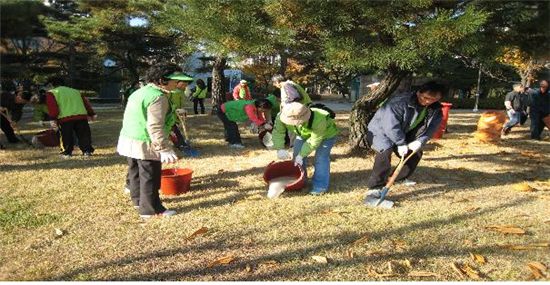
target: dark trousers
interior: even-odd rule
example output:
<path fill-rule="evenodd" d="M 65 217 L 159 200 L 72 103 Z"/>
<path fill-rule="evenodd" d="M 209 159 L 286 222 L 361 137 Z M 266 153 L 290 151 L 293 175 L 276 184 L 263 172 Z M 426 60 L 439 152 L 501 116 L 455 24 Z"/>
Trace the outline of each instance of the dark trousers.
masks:
<path fill-rule="evenodd" d="M 162 204 L 160 199 L 159 192 L 161 181 L 161 162 L 159 161 L 134 159 L 135 158 L 127 158 L 128 165 L 127 184 L 127 188 L 130 189 L 131 197 L 132 201 L 135 206 L 139 206 L 139 213 L 142 215 L 150 215 L 159 214 L 167 210 Z"/>
<path fill-rule="evenodd" d="M 205 98 L 193 98 L 194 108 L 194 113 L 197 114 L 198 114 L 198 106 L 200 103 L 201 113 L 201 114 L 205 114 L 204 99 Z"/>
<path fill-rule="evenodd" d="M 399 156 L 397 152 L 397 147 L 376 154 L 373 169 L 367 183 L 367 188 L 375 188 L 385 186 L 388 179 L 391 174 L 391 160 L 392 152 Z M 419 151 L 405 163 L 405 165 L 402 169 L 396 180 L 397 181 L 405 179 L 412 175 L 421 159 L 422 155 L 422 151 Z"/>
<path fill-rule="evenodd" d="M 74 138 L 73 133 L 76 134 L 78 141 L 78 145 L 81 151 L 84 153 L 86 152 L 93 153 L 94 149 L 91 144 L 91 131 L 87 120 L 76 120 L 74 121 L 63 122 L 59 124 L 59 129 L 61 133 L 61 140 L 60 144 L 62 152 L 62 154 L 71 155 L 74 148 L 75 142 Z"/>
<path fill-rule="evenodd" d="M 6 136 L 8 142 L 12 143 L 16 143 L 20 141 L 16 136 L 14 132 L 14 130 L 7 119 L 4 116 L 0 115 L 0 127 Z"/>
<path fill-rule="evenodd" d="M 172 130 L 176 136 L 177 141 L 176 146 L 177 148 L 187 147 L 188 145 L 182 133 L 177 126 L 178 125 L 174 125 L 172 129 Z"/>
<path fill-rule="evenodd" d="M 397 146 L 395 146 L 382 152 L 378 152 L 376 153 L 374 165 L 370 177 L 368 178 L 367 185 L 368 188 L 376 188 L 385 186 L 389 177 L 393 174 L 391 171 L 391 157 L 393 152 L 400 158 L 401 158 L 397 152 Z M 396 181 L 400 181 L 409 177 L 413 174 L 422 157 L 422 151 L 420 150 L 408 160 L 398 176 L 397 175 Z M 409 143 L 417 139 L 419 133 L 424 130 L 422 124 L 418 124 L 420 126 L 406 133 L 406 142 Z M 373 141 L 368 141 L 371 146 Z M 367 139 L 372 140 L 368 135 Z"/>
<path fill-rule="evenodd" d="M 238 129 L 238 125 L 236 123 L 229 120 L 226 115 L 221 109 L 222 108 L 218 108 L 218 112 L 217 113 L 218 117 L 222 122 L 224 126 L 224 130 L 225 140 L 230 144 L 242 144 L 241 137 Z"/>
<path fill-rule="evenodd" d="M 541 135 L 545 127 L 545 122 L 544 124 L 543 117 L 545 115 L 539 112 L 531 112 L 530 114 L 531 122 L 530 129 L 531 135 L 531 139 L 535 139 L 539 140 L 541 139 Z"/>

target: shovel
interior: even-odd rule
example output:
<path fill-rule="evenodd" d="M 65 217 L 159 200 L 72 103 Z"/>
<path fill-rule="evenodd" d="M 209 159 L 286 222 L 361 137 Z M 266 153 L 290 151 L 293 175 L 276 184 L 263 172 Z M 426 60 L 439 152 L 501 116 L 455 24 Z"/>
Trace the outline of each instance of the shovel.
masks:
<path fill-rule="evenodd" d="M 394 203 L 393 201 L 385 200 L 386 196 L 389 192 L 390 188 L 394 183 L 397 177 L 401 171 L 406 162 L 417 152 L 413 151 L 412 153 L 405 157 L 405 156 L 401 157 L 400 161 L 393 173 L 386 184 L 382 189 L 379 198 L 371 196 L 367 196 L 365 199 L 365 205 L 374 208 L 378 207 L 388 209 L 393 207 Z"/>
<path fill-rule="evenodd" d="M 185 143 L 186 144 L 183 148 L 183 152 L 186 156 L 193 157 L 197 157 L 201 154 L 196 150 L 191 147 L 190 142 L 188 138 L 188 135 L 185 122 L 185 117 L 178 113 L 176 113 L 177 116 L 180 121 L 182 127 Z"/>

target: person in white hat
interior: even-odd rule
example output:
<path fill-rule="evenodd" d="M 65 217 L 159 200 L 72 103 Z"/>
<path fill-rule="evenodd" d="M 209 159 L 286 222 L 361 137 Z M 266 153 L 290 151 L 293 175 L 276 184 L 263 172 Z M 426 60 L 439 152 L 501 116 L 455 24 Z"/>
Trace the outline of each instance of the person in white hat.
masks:
<path fill-rule="evenodd" d="M 239 84 L 233 89 L 233 99 L 236 100 L 252 100 L 252 96 L 251 96 L 247 81 L 245 80 L 241 80 Z"/>
<path fill-rule="evenodd" d="M 328 191 L 330 179 L 330 153 L 339 132 L 332 114 L 326 110 L 318 108 L 310 108 L 298 102 L 293 102 L 285 106 L 277 117 L 272 134 L 273 140 L 273 149 L 277 150 L 278 159 L 290 159 L 290 154 L 285 148 L 285 133 L 287 130 L 296 134 L 296 139 L 293 146 L 293 159 L 296 165 L 300 165 L 305 171 L 307 164 L 307 156 L 315 150 L 315 156 L 314 173 L 312 179 L 312 187 L 309 194 L 316 195 L 321 195 Z"/>

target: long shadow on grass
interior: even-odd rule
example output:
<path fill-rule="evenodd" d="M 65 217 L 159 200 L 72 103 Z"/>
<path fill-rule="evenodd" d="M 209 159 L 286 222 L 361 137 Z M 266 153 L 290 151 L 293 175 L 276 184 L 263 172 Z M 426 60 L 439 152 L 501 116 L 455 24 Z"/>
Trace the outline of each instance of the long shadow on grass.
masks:
<path fill-rule="evenodd" d="M 116 165 L 122 164 L 126 164 L 125 159 L 117 155 L 113 154 L 113 155 L 96 156 L 89 159 L 83 158 L 75 155 L 75 157 L 70 159 L 65 160 L 59 157 L 58 160 L 52 161 L 29 164 L 22 165 L 2 164 L 2 167 L 0 168 L 0 172 L 29 171 L 41 170 L 56 169 L 83 169 Z"/>
<path fill-rule="evenodd" d="M 225 273 L 232 273 L 244 270 L 247 265 L 256 265 L 269 260 L 275 260 L 281 263 L 306 260 L 310 263 L 302 262 L 298 265 L 288 266 L 281 266 L 269 272 L 251 273 L 242 280 L 303 279 L 304 276 L 314 276 L 320 272 L 328 272 L 332 270 L 339 270 L 343 267 L 354 267 L 374 262 L 414 257 L 419 258 L 452 257 L 462 256 L 472 251 L 484 254 L 506 255 L 498 250 L 497 246 L 465 247 L 454 246 L 443 250 L 430 246 L 413 248 L 404 252 L 390 252 L 375 256 L 360 256 L 344 260 L 337 260 L 330 263 L 321 265 L 310 260 L 310 256 L 329 251 L 342 250 L 342 246 L 348 247 L 363 235 L 359 235 L 351 233 L 342 233 L 334 236 L 333 241 L 323 243 L 313 246 L 285 251 L 251 258 L 243 257 L 225 266 L 191 268 L 184 270 L 174 270 L 157 273 L 138 273 L 130 275 L 108 277 L 109 280 L 181 280 L 200 279 L 206 276 L 219 276 Z M 433 219 L 383 231 L 369 233 L 369 243 L 378 242 L 392 238 L 398 238 L 412 231 L 435 229 L 442 226 L 455 225 L 466 220 L 478 218 L 482 215 L 503 209 L 528 203 L 535 199 L 527 197 L 523 197 L 510 202 L 483 209 L 475 213 L 458 214 L 445 218 Z M 188 247 L 152 252 L 138 257 L 121 259 L 102 263 L 94 266 L 83 268 L 58 276 L 49 279 L 62 280 L 73 279 L 76 275 L 114 266 L 122 266 L 135 261 L 144 261 L 161 257 L 169 257 L 174 254 L 189 251 Z M 225 237 L 221 242 L 210 242 L 206 245 L 196 246 L 195 251 L 203 251 L 209 249 L 234 248 L 238 245 L 229 237 Z M 312 277 L 311 280 L 324 279 Z M 369 279 L 365 273 L 365 280 Z"/>

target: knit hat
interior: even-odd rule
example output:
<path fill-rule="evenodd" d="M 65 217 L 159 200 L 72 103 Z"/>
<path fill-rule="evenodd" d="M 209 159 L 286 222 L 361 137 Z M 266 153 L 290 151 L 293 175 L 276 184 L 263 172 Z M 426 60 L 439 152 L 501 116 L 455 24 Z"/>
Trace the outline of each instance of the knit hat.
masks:
<path fill-rule="evenodd" d="M 289 125 L 299 125 L 304 123 L 310 119 L 311 113 L 309 108 L 302 104 L 297 102 L 292 102 L 294 103 L 287 104 L 281 109 L 280 119 L 284 124 Z"/>
<path fill-rule="evenodd" d="M 240 84 L 246 84 L 249 83 L 245 80 L 242 80 L 241 79 Z"/>

